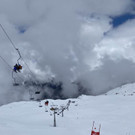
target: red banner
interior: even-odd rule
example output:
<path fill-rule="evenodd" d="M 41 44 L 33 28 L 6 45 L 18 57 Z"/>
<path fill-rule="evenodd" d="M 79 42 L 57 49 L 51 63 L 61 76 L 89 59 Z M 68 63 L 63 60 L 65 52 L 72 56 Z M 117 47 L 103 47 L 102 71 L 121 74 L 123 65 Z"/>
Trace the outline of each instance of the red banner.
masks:
<path fill-rule="evenodd" d="M 97 132 L 93 131 L 92 130 L 91 135 L 100 135 L 100 132 Z"/>

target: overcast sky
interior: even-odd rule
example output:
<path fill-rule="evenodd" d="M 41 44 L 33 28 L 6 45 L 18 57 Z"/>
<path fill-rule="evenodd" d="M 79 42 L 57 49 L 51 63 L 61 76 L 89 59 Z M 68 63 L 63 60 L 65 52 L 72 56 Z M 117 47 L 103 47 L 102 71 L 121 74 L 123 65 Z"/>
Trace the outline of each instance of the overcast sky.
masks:
<path fill-rule="evenodd" d="M 83 87 L 86 88 L 89 94 L 99 94 L 105 92 L 110 89 L 121 85 L 125 83 L 134 82 L 135 80 L 135 10 L 135 0 L 59 0 L 9 0 L 0 0 L 0 22 L 16 46 L 20 51 L 25 61 L 38 80 L 42 81 L 46 81 L 53 77 L 54 77 L 56 81 L 62 81 L 64 89 L 63 94 L 70 97 L 78 93 L 77 88 L 72 82 L 76 83 L 80 82 Z M 16 88 L 11 85 L 13 83 L 11 70 L 5 62 L 0 58 L 0 102 L 3 103 L 11 101 L 28 98 L 27 91 L 20 87 Z M 0 30 L 0 54 L 8 63 L 12 68 L 17 61 L 18 54 L 9 41 L 1 29 Z M 19 75 L 23 79 L 29 74 L 29 70 L 22 60 L 20 62 L 23 66 L 23 71 Z M 35 78 L 30 75 L 32 79 Z"/>

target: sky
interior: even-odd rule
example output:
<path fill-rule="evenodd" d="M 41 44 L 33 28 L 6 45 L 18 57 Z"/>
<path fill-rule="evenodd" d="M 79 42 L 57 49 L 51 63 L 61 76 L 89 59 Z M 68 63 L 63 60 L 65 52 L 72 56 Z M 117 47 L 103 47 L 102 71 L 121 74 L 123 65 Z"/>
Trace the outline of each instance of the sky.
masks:
<path fill-rule="evenodd" d="M 135 1 L 133 0 L 89 0 L 76 0 L 72 1 L 60 0 L 55 1 L 51 0 L 9 0 L 11 1 L 4 0 L 0 0 L 0 22 L 17 48 L 20 50 L 23 60 L 18 61 L 22 64 L 23 68 L 22 72 L 14 75 L 18 82 L 22 82 L 28 80 L 43 82 L 53 79 L 57 82 L 63 82 L 63 88 L 62 95 L 69 97 L 73 97 L 79 94 L 77 84 L 81 85 L 85 90 L 87 94 L 98 95 L 123 84 L 133 82 L 135 81 L 135 50 L 134 46 L 135 40 L 135 26 L 134 28 L 135 20 Z M 8 40 L 1 28 L 0 31 L 0 56 L 4 58 L 11 67 L 11 68 L 1 59 L 0 60 L 0 103 L 4 103 L 19 100 L 23 100 L 28 99 L 28 90 L 22 86 L 18 87 L 13 87 L 12 73 L 11 69 L 15 64 L 19 56 L 14 48 Z M 44 91 L 47 92 L 46 88 Z"/>

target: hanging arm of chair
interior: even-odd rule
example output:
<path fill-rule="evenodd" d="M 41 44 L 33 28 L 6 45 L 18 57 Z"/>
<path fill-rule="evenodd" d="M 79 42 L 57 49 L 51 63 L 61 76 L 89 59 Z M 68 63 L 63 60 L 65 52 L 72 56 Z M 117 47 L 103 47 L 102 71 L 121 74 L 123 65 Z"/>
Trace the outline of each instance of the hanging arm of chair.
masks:
<path fill-rule="evenodd" d="M 22 57 L 20 52 L 18 48 L 16 48 L 16 50 L 18 53 L 19 57 L 17 61 L 19 64 L 19 61 Z"/>

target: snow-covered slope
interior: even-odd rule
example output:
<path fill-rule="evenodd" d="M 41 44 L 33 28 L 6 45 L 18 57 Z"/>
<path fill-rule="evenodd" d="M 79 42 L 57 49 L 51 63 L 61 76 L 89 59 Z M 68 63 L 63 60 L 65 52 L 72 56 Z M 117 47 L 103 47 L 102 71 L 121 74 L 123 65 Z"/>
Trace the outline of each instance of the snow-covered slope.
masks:
<path fill-rule="evenodd" d="M 13 103 L 6 105 L 0 107 L 0 135 L 90 135 L 91 130 L 93 121 L 95 121 L 97 126 L 101 123 L 101 135 L 126 135 L 126 133 L 133 135 L 135 134 L 135 117 L 134 119 L 135 111 L 135 96 L 123 96 L 122 92 L 126 90 L 126 94 L 130 89 L 130 94 L 134 92 L 135 84 L 130 84 L 116 89 L 109 92 L 105 95 L 97 96 L 81 96 L 77 99 L 69 99 L 72 101 L 76 101 L 70 104 L 69 109 L 64 111 L 64 117 L 61 117 L 61 115 L 56 115 L 57 127 L 53 127 L 53 114 L 51 117 L 51 113 L 50 109 L 53 104 L 60 106 L 61 105 L 66 105 L 69 100 L 49 100 L 49 106 L 45 108 L 44 101 L 40 103 L 44 106 L 39 108 L 39 103 L 34 101 L 24 102 L 19 102 Z M 48 112 L 44 112 L 47 108 Z M 115 95 L 116 92 L 120 94 Z"/>
<path fill-rule="evenodd" d="M 132 84 L 127 84 L 120 87 L 114 89 L 106 93 L 106 95 L 118 95 L 131 96 L 135 95 L 135 83 L 130 83 Z"/>

